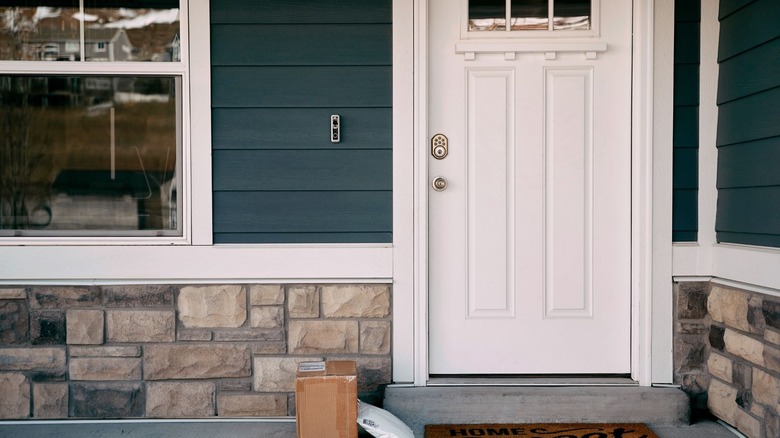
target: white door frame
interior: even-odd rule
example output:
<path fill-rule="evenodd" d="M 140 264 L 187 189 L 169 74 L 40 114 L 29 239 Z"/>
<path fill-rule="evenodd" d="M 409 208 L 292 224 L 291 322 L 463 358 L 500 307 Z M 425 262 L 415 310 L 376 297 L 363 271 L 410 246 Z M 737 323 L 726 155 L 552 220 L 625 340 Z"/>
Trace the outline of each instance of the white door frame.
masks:
<path fill-rule="evenodd" d="M 632 126 L 632 378 L 643 386 L 672 382 L 672 290 L 671 225 L 672 111 L 674 0 L 634 0 L 634 26 Z M 394 134 L 394 323 L 393 365 L 395 382 L 425 386 L 428 379 L 428 231 L 428 194 L 427 147 L 428 118 L 427 91 L 428 0 L 393 0 L 394 88 L 393 130 Z"/>

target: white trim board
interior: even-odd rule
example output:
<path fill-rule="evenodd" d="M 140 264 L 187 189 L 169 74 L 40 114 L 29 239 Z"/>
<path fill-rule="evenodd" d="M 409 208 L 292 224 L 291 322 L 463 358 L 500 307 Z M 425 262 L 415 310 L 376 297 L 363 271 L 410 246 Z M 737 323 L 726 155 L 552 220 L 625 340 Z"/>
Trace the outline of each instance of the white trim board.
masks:
<path fill-rule="evenodd" d="M 121 281 L 134 282 L 154 279 L 163 282 L 185 279 L 195 281 L 215 279 L 251 280 L 266 279 L 293 279 L 297 282 L 304 282 L 308 279 L 351 279 L 358 282 L 364 279 L 381 279 L 389 282 L 393 279 L 392 265 L 393 249 L 389 246 L 358 245 L 282 246 L 255 247 L 251 246 L 162 246 L 152 247 L 134 246 L 122 247 L 106 246 L 0 247 L 0 260 L 14 260 L 14 263 L 0 263 L 0 277 L 7 283 L 24 284 L 28 281 L 47 281 L 51 284 L 62 281 Z"/>

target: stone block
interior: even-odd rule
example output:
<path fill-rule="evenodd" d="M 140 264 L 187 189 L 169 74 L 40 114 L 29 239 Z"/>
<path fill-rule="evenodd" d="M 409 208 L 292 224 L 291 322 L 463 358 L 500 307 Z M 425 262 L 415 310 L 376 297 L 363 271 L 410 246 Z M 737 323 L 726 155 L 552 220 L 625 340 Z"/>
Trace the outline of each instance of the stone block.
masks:
<path fill-rule="evenodd" d="M 780 373 L 780 349 L 767 345 L 765 345 L 763 354 L 765 367 L 769 369 Z"/>
<path fill-rule="evenodd" d="M 316 354 L 333 353 L 337 354 L 358 353 L 359 330 L 357 321 L 320 321 L 294 320 L 289 322 L 289 328 L 288 339 L 289 349 L 292 354 Z"/>
<path fill-rule="evenodd" d="M 239 342 L 243 341 L 248 342 L 284 341 L 285 335 L 283 329 L 272 330 L 252 329 L 226 329 L 222 330 L 215 330 L 214 335 L 214 341 Z"/>
<path fill-rule="evenodd" d="M 287 290 L 288 314 L 290 318 L 318 318 L 320 314 L 320 305 L 319 292 L 315 286 L 311 285 L 305 286 L 290 286 Z"/>
<path fill-rule="evenodd" d="M 254 306 L 273 305 L 284 305 L 285 297 L 284 291 L 281 286 L 282 285 L 253 285 L 249 286 L 250 304 Z"/>
<path fill-rule="evenodd" d="M 112 342 L 175 342 L 175 312 L 171 310 L 108 310 L 107 315 L 107 339 Z"/>
<path fill-rule="evenodd" d="M 0 419 L 15 419 L 28 418 L 30 415 L 30 383 L 28 379 L 24 374 L 18 373 L 0 373 Z"/>
<path fill-rule="evenodd" d="M 259 392 L 290 392 L 295 391 L 295 382 L 297 367 L 300 362 L 313 361 L 321 360 L 321 358 L 270 357 L 254 357 L 254 371 L 253 390 Z"/>
<path fill-rule="evenodd" d="M 763 356 L 764 350 L 764 346 L 762 342 L 752 338 L 730 329 L 726 329 L 724 337 L 725 347 L 727 351 L 746 360 L 758 365 L 764 365 L 764 360 Z"/>
<path fill-rule="evenodd" d="M 691 282 L 689 283 L 679 283 L 677 289 L 677 317 L 680 319 L 702 319 L 707 315 L 708 283 L 704 282 Z"/>
<path fill-rule="evenodd" d="M 709 333 L 709 327 L 707 324 L 699 322 L 681 322 L 676 324 L 676 333 L 680 334 L 697 335 L 701 335 Z"/>
<path fill-rule="evenodd" d="M 330 318 L 382 318 L 390 315 L 390 285 L 372 284 L 370 285 L 330 285 L 322 287 L 322 308 L 324 316 Z"/>
<path fill-rule="evenodd" d="M 751 333 L 763 334 L 766 326 L 764 317 L 762 313 L 762 306 L 763 300 L 757 296 L 752 296 L 748 304 L 748 310 L 747 319 Z"/>
<path fill-rule="evenodd" d="M 736 403 L 737 393 L 737 389 L 730 386 L 717 380 L 713 379 L 710 384 L 708 395 L 708 407 L 713 414 L 730 424 L 735 425 L 735 420 L 736 412 L 739 408 Z"/>
<path fill-rule="evenodd" d="M 0 300 L 0 343 L 4 345 L 26 343 L 29 338 L 29 314 L 25 300 Z"/>
<path fill-rule="evenodd" d="M 6 348 L 0 349 L 0 369 L 5 370 L 21 371 L 44 370 L 57 370 L 66 366 L 65 349 L 61 348 L 48 347 L 46 348 Z"/>
<path fill-rule="evenodd" d="M 141 358 L 122 358 L 110 357 L 108 358 L 71 358 L 69 365 L 69 375 L 71 380 L 77 381 L 81 380 L 102 381 L 141 380 L 142 376 Z"/>
<path fill-rule="evenodd" d="M 237 380 L 223 379 L 218 381 L 218 387 L 219 391 L 236 392 L 247 392 L 252 390 L 252 382 L 248 380 Z"/>
<path fill-rule="evenodd" d="M 25 300 L 27 297 L 26 289 L 22 288 L 0 288 L 0 300 Z"/>
<path fill-rule="evenodd" d="M 287 415 L 287 396 L 283 394 L 220 394 L 218 398 L 218 415 L 222 417 L 274 417 Z"/>
<path fill-rule="evenodd" d="M 768 342 L 769 343 L 774 344 L 780 346 L 780 331 L 770 330 L 772 329 L 767 329 L 764 333 L 764 340 Z"/>
<path fill-rule="evenodd" d="M 194 328 L 241 327 L 247 319 L 247 301 L 245 287 L 238 285 L 213 285 L 211 286 L 190 286 L 182 288 L 179 294 L 177 306 L 180 320 L 185 327 Z"/>
<path fill-rule="evenodd" d="M 71 346 L 67 349 L 71 357 L 141 357 L 141 348 L 137 346 L 107 347 L 92 347 Z"/>
<path fill-rule="evenodd" d="M 144 386 L 139 382 L 127 383 L 86 382 L 72 384 L 71 391 L 71 402 L 69 416 L 74 417 L 101 418 L 123 418 L 142 417 L 144 413 L 143 407 L 145 396 Z"/>
<path fill-rule="evenodd" d="M 765 437 L 780 437 L 780 415 L 776 415 L 772 413 L 767 411 L 764 416 L 765 430 Z"/>
<path fill-rule="evenodd" d="M 79 307 L 93 307 L 101 305 L 101 295 L 99 287 L 61 287 L 48 286 L 44 287 L 32 287 L 29 294 L 31 308 L 52 308 L 67 309 Z"/>
<path fill-rule="evenodd" d="M 736 387 L 740 390 L 745 390 L 749 389 L 752 385 L 752 367 L 751 367 L 743 362 L 738 361 L 733 363 L 732 370 L 732 377 L 731 381 L 732 385 Z"/>
<path fill-rule="evenodd" d="M 249 348 L 244 345 L 216 344 L 201 344 L 169 345 L 149 345 L 144 348 L 144 355 L 143 362 L 145 380 L 192 379 L 248 377 L 251 373 L 250 354 Z"/>
<path fill-rule="evenodd" d="M 180 329 L 178 332 L 178 341 L 210 341 L 213 337 L 213 333 L 209 330 L 190 330 Z"/>
<path fill-rule="evenodd" d="M 110 286 L 102 286 L 102 291 L 104 302 L 107 307 L 132 308 L 155 307 L 173 307 L 176 287 L 172 285 L 114 285 Z"/>
<path fill-rule="evenodd" d="M 252 355 L 282 355 L 287 353 L 287 347 L 286 342 L 267 342 L 265 343 L 259 343 L 252 344 Z"/>
<path fill-rule="evenodd" d="M 370 355 L 382 355 L 389 354 L 391 349 L 391 323 L 388 321 L 362 321 L 360 324 L 360 353 Z"/>
<path fill-rule="evenodd" d="M 750 414 L 742 410 L 737 410 L 735 414 L 735 427 L 749 438 L 761 438 L 762 423 L 759 420 Z"/>
<path fill-rule="evenodd" d="M 284 315 L 284 308 L 280 306 L 263 306 L 261 307 L 252 307 L 251 312 L 251 326 L 255 328 L 266 328 L 264 329 L 280 328 L 284 327 L 285 320 Z"/>
<path fill-rule="evenodd" d="M 34 400 L 33 415 L 36 418 L 45 418 L 50 419 L 67 418 L 68 414 L 68 385 L 65 383 L 42 383 L 33 385 L 33 402 Z"/>
<path fill-rule="evenodd" d="M 777 330 L 780 330 L 780 302 L 775 301 L 771 300 L 765 299 L 762 304 L 762 312 L 766 326 L 771 327 Z"/>
<path fill-rule="evenodd" d="M 675 377 L 675 381 L 681 384 L 682 389 L 689 397 L 691 401 L 691 409 L 702 411 L 707 409 L 707 392 L 711 379 L 709 374 L 703 372 L 701 373 L 694 373 L 681 375 Z"/>
<path fill-rule="evenodd" d="M 38 310 L 30 313 L 30 334 L 31 342 L 35 345 L 61 345 L 65 344 L 66 336 L 65 312 L 57 310 Z"/>
<path fill-rule="evenodd" d="M 296 415 L 296 401 L 295 394 L 293 393 L 288 395 L 288 416 L 295 417 Z"/>
<path fill-rule="evenodd" d="M 704 341 L 700 336 L 679 336 L 675 339 L 674 358 L 675 367 L 678 373 L 683 373 L 701 369 L 704 365 L 706 352 L 706 345 Z"/>
<path fill-rule="evenodd" d="M 711 347 L 716 350 L 723 351 L 725 347 L 725 343 L 724 339 L 725 333 L 725 328 L 719 327 L 711 324 L 708 336 L 708 340 Z"/>
<path fill-rule="evenodd" d="M 753 383 L 752 393 L 754 401 L 762 404 L 766 407 L 773 410 L 780 416 L 780 379 L 758 368 L 754 368 L 752 377 Z"/>
<path fill-rule="evenodd" d="M 729 358 L 714 352 L 711 352 L 707 362 L 707 368 L 711 375 L 727 382 L 732 382 L 733 367 L 732 362 Z"/>
<path fill-rule="evenodd" d="M 391 383 L 392 379 L 392 370 L 391 368 L 392 362 L 390 358 L 378 357 L 374 358 L 364 357 L 360 357 L 356 359 L 358 375 L 358 391 L 375 391 L 382 385 Z"/>
<path fill-rule="evenodd" d="M 146 393 L 146 416 L 154 418 L 186 418 L 215 416 L 215 384 L 211 382 L 148 382 Z"/>
<path fill-rule="evenodd" d="M 746 292 L 726 288 L 717 285 L 713 285 L 708 301 L 708 310 L 713 320 L 744 331 L 749 332 L 750 326 L 747 319 L 748 311 L 748 304 L 750 300 L 750 295 Z"/>
<path fill-rule="evenodd" d="M 66 318 L 67 344 L 84 345 L 98 345 L 103 343 L 104 339 L 104 314 L 102 310 L 71 309 L 67 311 Z"/>

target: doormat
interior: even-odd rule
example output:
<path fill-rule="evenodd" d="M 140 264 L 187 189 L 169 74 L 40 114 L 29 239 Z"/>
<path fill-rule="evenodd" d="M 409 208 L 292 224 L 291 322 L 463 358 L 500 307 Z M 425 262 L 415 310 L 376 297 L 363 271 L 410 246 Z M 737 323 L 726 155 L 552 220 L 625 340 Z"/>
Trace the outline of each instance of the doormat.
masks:
<path fill-rule="evenodd" d="M 457 437 L 466 438 L 507 436 L 533 438 L 657 438 L 659 437 L 644 424 L 634 423 L 627 424 L 619 423 L 579 424 L 536 423 L 532 424 L 472 424 L 450 425 L 425 425 L 425 438 L 450 438 Z"/>

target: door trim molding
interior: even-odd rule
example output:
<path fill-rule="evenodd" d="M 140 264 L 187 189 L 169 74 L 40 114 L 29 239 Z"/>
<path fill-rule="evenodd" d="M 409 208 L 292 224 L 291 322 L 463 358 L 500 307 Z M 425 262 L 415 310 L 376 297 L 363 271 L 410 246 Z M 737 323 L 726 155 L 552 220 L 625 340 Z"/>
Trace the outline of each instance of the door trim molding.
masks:
<path fill-rule="evenodd" d="M 673 32 L 659 32 L 659 24 L 673 29 L 673 1 L 633 0 L 634 8 L 633 92 L 632 143 L 632 323 L 632 378 L 643 386 L 671 381 L 671 219 L 662 218 L 662 213 L 671 211 L 671 186 L 667 187 L 662 174 L 671 170 L 671 152 L 660 154 L 671 126 L 671 121 L 656 120 L 657 109 L 666 109 L 670 79 L 666 75 L 666 61 L 657 65 L 653 49 L 663 43 L 665 57 L 671 54 Z M 428 380 L 428 213 L 427 167 L 428 97 L 427 77 L 428 67 L 428 0 L 395 0 L 393 5 L 413 10 L 412 30 L 414 35 L 411 50 L 405 45 L 394 45 L 398 57 L 413 64 L 413 182 L 414 186 L 412 247 L 413 265 L 412 293 L 403 297 L 413 296 L 413 385 L 426 387 Z M 402 116 L 404 108 L 395 107 L 394 124 Z M 410 28 L 395 21 L 394 28 L 408 32 Z M 406 323 L 409 318 L 395 318 L 395 325 Z M 671 10 L 672 23 L 659 23 L 655 17 L 667 21 Z M 665 68 L 659 73 L 653 69 L 661 64 Z M 410 146 L 396 143 L 404 151 Z M 394 75 L 394 85 L 401 79 Z M 400 72 L 394 67 L 395 75 Z"/>

